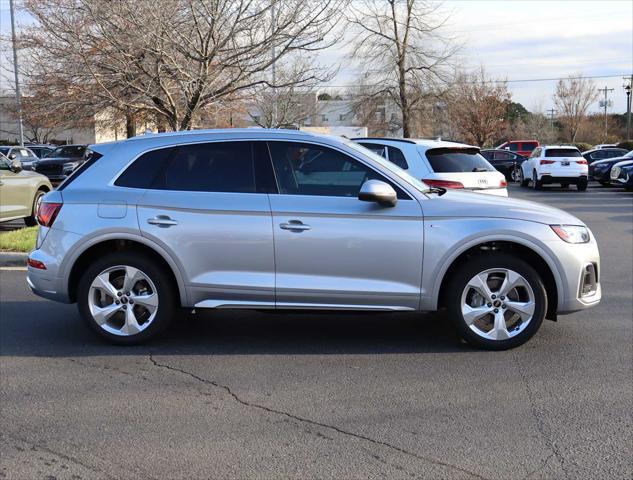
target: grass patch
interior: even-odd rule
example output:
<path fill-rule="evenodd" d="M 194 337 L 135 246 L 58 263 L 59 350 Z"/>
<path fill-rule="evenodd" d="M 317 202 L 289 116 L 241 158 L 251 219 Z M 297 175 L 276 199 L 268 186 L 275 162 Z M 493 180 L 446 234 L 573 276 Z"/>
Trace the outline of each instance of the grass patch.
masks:
<path fill-rule="evenodd" d="M 5 232 L 0 232 L 0 251 L 24 252 L 28 253 L 35 248 L 38 227 L 34 226 Z"/>

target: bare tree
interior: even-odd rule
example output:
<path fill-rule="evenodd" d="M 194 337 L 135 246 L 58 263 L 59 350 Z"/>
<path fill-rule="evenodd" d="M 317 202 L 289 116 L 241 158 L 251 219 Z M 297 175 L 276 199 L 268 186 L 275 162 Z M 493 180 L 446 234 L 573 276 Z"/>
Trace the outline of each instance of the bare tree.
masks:
<path fill-rule="evenodd" d="M 361 61 L 365 67 L 365 77 L 373 88 L 369 95 L 374 96 L 388 95 L 398 105 L 403 136 L 409 137 L 416 132 L 412 131 L 414 113 L 419 103 L 433 97 L 436 90 L 446 79 L 446 66 L 456 49 L 447 38 L 439 34 L 446 20 L 439 15 L 440 4 L 424 0 L 362 0 L 352 4 L 348 20 L 358 32 L 355 41 L 354 58 Z"/>
<path fill-rule="evenodd" d="M 277 80 L 280 84 L 289 85 L 284 88 L 260 88 L 253 94 L 249 116 L 258 125 L 265 128 L 296 128 L 317 114 L 318 107 L 317 96 L 317 83 L 329 81 L 336 73 L 334 69 L 325 69 L 317 66 L 308 58 L 299 57 L 290 59 L 277 65 Z"/>
<path fill-rule="evenodd" d="M 56 88 L 69 104 L 88 98 L 98 108 L 106 105 L 117 109 L 132 118 L 139 113 L 155 115 L 172 130 L 192 128 L 201 112 L 207 106 L 249 91 L 258 86 L 290 87 L 294 83 L 271 82 L 267 73 L 273 63 L 295 52 L 315 51 L 330 46 L 335 39 L 330 37 L 338 20 L 337 13 L 342 0 L 239 0 L 228 2 L 221 0 L 163 0 L 158 4 L 153 0 L 121 0 L 113 2 L 98 0 L 25 0 L 26 7 L 38 24 L 26 30 L 20 39 L 29 52 L 30 64 L 29 80 L 36 84 L 48 84 Z M 308 81 L 314 78 L 306 74 L 300 81 Z M 276 21 L 271 22 L 273 8 Z"/>
<path fill-rule="evenodd" d="M 487 77 L 485 70 L 482 66 L 477 72 L 469 74 L 463 73 L 458 74 L 455 82 L 451 89 L 448 105 L 449 116 L 451 120 L 465 139 L 480 146 L 487 145 L 502 133 L 507 126 L 507 118 L 506 113 L 511 100 L 511 95 L 505 82 L 499 82 Z"/>
<path fill-rule="evenodd" d="M 586 121 L 588 112 L 591 104 L 597 101 L 599 93 L 593 81 L 579 75 L 571 76 L 564 80 L 559 80 L 553 97 L 554 103 L 558 112 L 558 119 L 564 130 L 567 138 L 570 142 L 574 142 L 581 126 Z"/>

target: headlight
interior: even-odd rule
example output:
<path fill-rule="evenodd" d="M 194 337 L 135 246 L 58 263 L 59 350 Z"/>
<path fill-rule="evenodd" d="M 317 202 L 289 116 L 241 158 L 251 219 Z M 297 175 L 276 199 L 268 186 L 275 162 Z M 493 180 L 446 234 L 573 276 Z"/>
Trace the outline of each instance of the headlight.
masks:
<path fill-rule="evenodd" d="M 556 234 L 565 242 L 574 244 L 587 243 L 590 241 L 590 236 L 589 231 L 586 227 L 582 226 L 570 225 L 550 225 Z"/>

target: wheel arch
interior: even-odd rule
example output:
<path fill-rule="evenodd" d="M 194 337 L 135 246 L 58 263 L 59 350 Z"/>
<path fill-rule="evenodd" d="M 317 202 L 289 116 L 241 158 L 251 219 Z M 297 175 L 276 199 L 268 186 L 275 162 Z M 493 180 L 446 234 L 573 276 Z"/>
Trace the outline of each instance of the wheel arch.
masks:
<path fill-rule="evenodd" d="M 455 251 L 437 278 L 434 295 L 438 302 L 437 307 L 441 308 L 446 306 L 446 300 L 448 293 L 447 286 L 453 274 L 474 255 L 484 255 L 499 252 L 511 253 L 528 262 L 538 273 L 545 285 L 548 296 L 548 307 L 545 318 L 556 320 L 556 314 L 561 300 L 565 294 L 562 280 L 559 275 L 555 264 L 551 257 L 542 249 L 521 239 L 500 238 L 498 239 L 485 239 L 465 245 Z"/>
<path fill-rule="evenodd" d="M 186 306 L 188 303 L 184 281 L 180 269 L 177 264 L 164 249 L 143 237 L 135 235 L 119 234 L 96 238 L 84 244 L 75 253 L 69 264 L 66 276 L 67 280 L 68 296 L 71 302 L 75 302 L 77 298 L 78 283 L 82 273 L 87 265 L 100 255 L 118 250 L 134 250 L 152 257 L 163 266 L 170 275 L 174 286 L 178 291 L 179 306 Z"/>

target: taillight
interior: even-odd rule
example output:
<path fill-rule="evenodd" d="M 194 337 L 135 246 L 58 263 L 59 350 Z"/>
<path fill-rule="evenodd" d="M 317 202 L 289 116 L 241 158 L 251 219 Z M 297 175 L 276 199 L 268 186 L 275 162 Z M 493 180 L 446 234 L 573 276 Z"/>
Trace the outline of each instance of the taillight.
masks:
<path fill-rule="evenodd" d="M 588 164 L 587 160 L 580 160 L 575 163 L 582 165 L 586 165 Z"/>
<path fill-rule="evenodd" d="M 63 204 L 61 203 L 54 203 L 42 202 L 39 207 L 37 213 L 37 220 L 40 225 L 46 227 L 51 227 L 57 216 Z"/>
<path fill-rule="evenodd" d="M 47 269 L 45 264 L 43 262 L 29 258 L 27 260 L 28 267 L 29 266 L 36 269 L 45 270 Z"/>
<path fill-rule="evenodd" d="M 428 179 L 421 180 L 428 185 L 434 187 L 460 189 L 465 188 L 461 182 L 444 180 Z"/>
<path fill-rule="evenodd" d="M 556 161 L 548 160 L 540 160 L 540 164 L 543 165 L 554 164 L 555 162 Z"/>
<path fill-rule="evenodd" d="M 507 181 L 504 179 L 503 178 L 500 182 L 499 186 L 502 187 L 507 187 Z"/>

